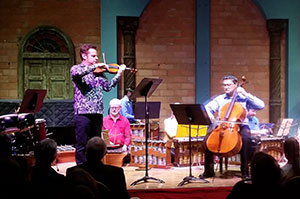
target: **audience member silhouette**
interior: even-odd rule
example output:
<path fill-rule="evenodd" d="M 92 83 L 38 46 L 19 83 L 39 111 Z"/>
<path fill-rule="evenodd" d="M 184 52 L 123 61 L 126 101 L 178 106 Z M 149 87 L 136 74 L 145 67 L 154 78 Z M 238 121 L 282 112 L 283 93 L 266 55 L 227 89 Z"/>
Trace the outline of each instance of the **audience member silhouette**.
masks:
<path fill-rule="evenodd" d="M 285 156 L 287 160 L 287 162 L 282 168 L 282 183 L 284 183 L 294 176 L 300 176 L 300 163 L 299 147 L 299 143 L 296 138 L 292 137 L 286 139 L 283 145 L 283 151 Z"/>
<path fill-rule="evenodd" d="M 69 193 L 66 178 L 65 176 L 56 172 L 51 166 L 52 162 L 56 159 L 57 153 L 57 143 L 52 139 L 47 138 L 39 142 L 34 149 L 35 165 L 32 169 L 30 187 L 31 197 L 41 198 L 63 198 L 67 197 Z"/>
<path fill-rule="evenodd" d="M 281 198 L 298 198 L 299 193 L 300 181 L 300 176 L 294 176 L 287 180 L 282 186 L 282 196 L 285 196 Z"/>
<path fill-rule="evenodd" d="M 3 199 L 16 199 L 18 198 L 27 196 L 27 182 L 24 176 L 23 170 L 20 165 L 17 161 L 11 158 L 5 159 L 1 158 L 0 161 L 0 198 Z"/>
<path fill-rule="evenodd" d="M 87 162 L 83 163 L 82 165 L 78 165 L 67 169 L 67 173 L 73 169 L 79 167 L 85 170 L 93 176 L 95 180 L 104 184 L 108 187 L 112 194 L 111 194 L 110 198 L 121 199 L 128 199 L 129 196 L 126 185 L 126 181 L 123 169 L 119 167 L 108 165 L 103 164 L 101 160 L 107 152 L 106 145 L 103 139 L 97 136 L 90 139 L 87 144 L 86 149 L 86 156 Z"/>
<path fill-rule="evenodd" d="M 69 183 L 69 184 L 73 186 L 73 190 L 76 190 L 73 194 L 73 198 L 97 198 L 106 199 L 110 198 L 111 194 L 111 193 L 107 186 L 100 182 L 97 182 L 88 172 L 81 168 L 77 167 L 67 170 L 66 176 Z"/>
<path fill-rule="evenodd" d="M 280 182 L 281 178 L 281 170 L 279 165 L 275 159 L 270 155 L 266 153 L 262 152 L 255 153 L 251 162 L 251 179 L 246 180 L 242 180 L 236 183 L 230 193 L 227 197 L 227 199 L 242 199 L 240 198 L 247 199 L 262 199 L 269 198 L 276 199 L 281 197 L 281 186 Z"/>
<path fill-rule="evenodd" d="M 0 157 L 3 158 L 10 158 L 12 155 L 12 146 L 9 136 L 6 134 L 0 134 Z"/>
<path fill-rule="evenodd" d="M 8 198 L 13 199 L 22 197 L 26 197 L 28 186 L 28 171 L 27 162 L 24 158 L 20 157 L 12 156 L 12 146 L 10 138 L 7 134 L 1 134 L 0 137 L 0 197 L 4 199 Z"/>

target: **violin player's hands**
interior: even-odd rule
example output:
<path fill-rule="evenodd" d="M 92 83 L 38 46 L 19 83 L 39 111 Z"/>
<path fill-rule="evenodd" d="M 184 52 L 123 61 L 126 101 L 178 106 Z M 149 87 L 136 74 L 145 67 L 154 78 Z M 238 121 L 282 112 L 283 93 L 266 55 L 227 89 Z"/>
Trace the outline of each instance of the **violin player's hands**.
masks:
<path fill-rule="evenodd" d="M 237 90 L 238 93 L 242 95 L 246 98 L 247 98 L 248 94 L 244 88 L 240 87 L 238 87 Z"/>
<path fill-rule="evenodd" d="M 126 67 L 126 65 L 125 64 L 121 64 L 120 66 L 119 64 L 119 69 L 117 75 L 121 76 L 121 74 L 125 71 Z"/>

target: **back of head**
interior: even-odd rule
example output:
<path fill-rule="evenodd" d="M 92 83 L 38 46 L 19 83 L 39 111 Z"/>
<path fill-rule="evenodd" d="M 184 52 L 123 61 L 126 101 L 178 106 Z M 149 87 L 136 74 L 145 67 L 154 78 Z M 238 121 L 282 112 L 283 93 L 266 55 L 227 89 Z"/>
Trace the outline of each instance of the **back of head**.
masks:
<path fill-rule="evenodd" d="M 47 138 L 39 142 L 36 146 L 34 150 L 34 154 L 36 161 L 37 164 L 50 165 L 55 160 L 57 153 L 57 143 L 52 139 Z"/>
<path fill-rule="evenodd" d="M 88 199 L 94 199 L 98 198 L 91 188 L 87 186 L 83 185 L 76 185 L 75 187 L 74 185 L 72 196 L 73 199 L 83 199 L 81 198 Z"/>
<path fill-rule="evenodd" d="M 264 187 L 269 186 L 277 185 L 280 183 L 281 175 L 281 169 L 276 160 L 270 155 L 263 152 L 259 152 L 255 153 L 251 162 L 251 176 L 253 184 Z"/>
<path fill-rule="evenodd" d="M 289 163 L 293 165 L 294 174 L 299 175 L 300 175 L 300 165 L 299 158 L 300 160 L 299 153 L 299 143 L 296 138 L 292 137 L 288 138 L 287 138 L 284 143 L 283 146 L 285 157 L 287 158 L 288 162 Z"/>
<path fill-rule="evenodd" d="M 83 169 L 78 167 L 74 167 L 73 169 L 67 170 L 66 177 L 69 183 L 75 186 L 80 186 L 80 185 L 88 187 L 95 193 L 97 192 L 97 185 L 96 181 L 88 172 Z"/>
<path fill-rule="evenodd" d="M 106 144 L 104 140 L 100 137 L 98 136 L 94 136 L 96 137 L 91 138 L 88 142 L 86 146 L 86 157 L 88 161 L 99 161 L 103 158 L 107 151 Z"/>
<path fill-rule="evenodd" d="M 73 193 L 75 198 L 90 198 L 90 196 L 94 196 L 91 198 L 109 198 L 111 197 L 111 193 L 108 187 L 107 186 L 100 182 L 96 181 L 92 175 L 88 172 L 82 168 L 76 166 L 67 170 L 66 176 L 68 181 L 74 188 L 74 192 Z"/>
<path fill-rule="evenodd" d="M 291 138 L 287 138 L 284 143 L 283 147 L 286 158 L 290 161 L 292 161 L 293 158 L 297 156 L 298 158 L 299 156 L 299 144 L 295 137 L 289 137 Z"/>
<path fill-rule="evenodd" d="M 19 165 L 17 161 L 11 158 L 9 159 L 1 159 L 0 157 L 0 186 L 7 185 L 12 186 L 17 185 L 24 182 L 25 181 L 21 166 Z"/>
<path fill-rule="evenodd" d="M 291 178 L 287 181 L 287 182 L 283 184 L 283 194 L 285 197 L 286 198 L 296 198 L 299 192 L 299 190 L 298 190 L 300 186 L 300 176 L 295 176 Z"/>
<path fill-rule="evenodd" d="M 22 169 L 18 162 L 16 161 L 12 158 L 3 158 L 5 159 L 0 158 L 0 194 L 1 192 L 0 198 L 9 198 L 16 199 L 22 197 L 24 198 L 24 196 L 26 192 L 26 188 L 27 182 Z"/>

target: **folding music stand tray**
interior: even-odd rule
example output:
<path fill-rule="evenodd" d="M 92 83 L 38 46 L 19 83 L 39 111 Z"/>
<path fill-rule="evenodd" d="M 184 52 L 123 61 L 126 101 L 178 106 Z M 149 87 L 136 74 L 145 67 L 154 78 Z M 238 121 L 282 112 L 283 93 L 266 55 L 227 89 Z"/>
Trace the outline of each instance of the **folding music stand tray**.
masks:
<path fill-rule="evenodd" d="M 189 125 L 189 176 L 186 176 L 177 186 L 181 186 L 192 181 L 199 181 L 207 183 L 209 183 L 210 182 L 206 180 L 201 178 L 195 177 L 192 174 L 192 167 L 191 169 L 192 161 L 192 154 L 191 133 L 191 125 L 207 125 L 211 124 L 211 121 L 205 109 L 204 105 L 200 104 L 170 104 L 170 106 L 177 120 L 178 124 L 184 124 Z"/>
<path fill-rule="evenodd" d="M 47 91 L 48 90 L 34 89 L 27 89 L 25 92 L 20 108 L 19 112 L 17 113 L 26 113 L 39 112 L 42 106 L 44 98 L 45 98 Z"/>
<path fill-rule="evenodd" d="M 149 111 L 150 113 L 149 108 L 147 100 L 147 97 L 150 97 L 151 95 L 158 86 L 162 81 L 162 79 L 144 78 L 136 88 L 131 95 L 130 98 L 131 99 L 139 97 L 144 97 L 145 99 L 144 107 L 145 123 L 145 168 L 145 175 L 144 177 L 133 182 L 131 185 L 132 186 L 142 181 L 144 182 L 148 182 L 148 180 L 152 180 L 157 181 L 161 183 L 165 183 L 163 180 L 148 176 L 148 147 L 149 127 L 149 118 L 150 116 Z"/>

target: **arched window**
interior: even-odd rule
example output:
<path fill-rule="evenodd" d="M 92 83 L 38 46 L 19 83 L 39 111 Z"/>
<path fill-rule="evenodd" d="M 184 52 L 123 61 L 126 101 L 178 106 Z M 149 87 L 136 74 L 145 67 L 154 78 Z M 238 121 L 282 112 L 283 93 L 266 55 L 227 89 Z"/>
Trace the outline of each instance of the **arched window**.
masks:
<path fill-rule="evenodd" d="M 69 51 L 67 44 L 64 38 L 56 31 L 49 29 L 43 29 L 31 35 L 26 42 L 24 46 L 23 52 L 30 52 L 49 53 L 68 53 Z"/>

